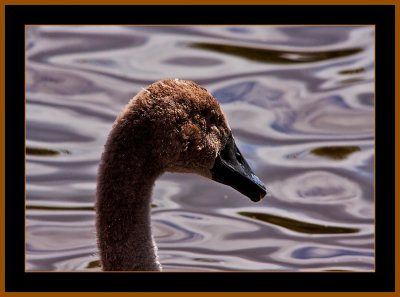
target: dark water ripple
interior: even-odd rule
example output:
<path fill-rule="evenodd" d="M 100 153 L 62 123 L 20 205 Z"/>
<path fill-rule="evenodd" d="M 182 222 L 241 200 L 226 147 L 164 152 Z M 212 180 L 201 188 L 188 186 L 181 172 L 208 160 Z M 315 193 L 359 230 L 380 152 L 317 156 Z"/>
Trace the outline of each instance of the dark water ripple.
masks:
<path fill-rule="evenodd" d="M 324 51 L 312 51 L 308 52 L 296 51 L 288 51 L 254 48 L 230 45 L 206 43 L 193 43 L 188 45 L 189 47 L 212 51 L 216 52 L 240 57 L 259 62 L 264 63 L 289 64 L 306 63 L 310 63 L 354 55 L 362 51 L 362 48 L 356 48 L 340 50 Z"/>
<path fill-rule="evenodd" d="M 94 208 L 97 167 L 106 137 L 116 116 L 136 93 L 154 81 L 165 78 L 183 78 L 193 80 L 203 85 L 219 100 L 228 119 L 240 149 L 256 173 L 267 186 L 268 196 L 259 203 L 254 204 L 235 190 L 194 175 L 165 174 L 156 184 L 153 194 L 153 227 L 161 261 L 165 270 L 206 271 L 329 271 L 336 270 L 355 271 L 374 270 L 374 30 L 373 26 L 26 26 L 26 269 L 30 271 L 100 271 L 96 245 Z"/>

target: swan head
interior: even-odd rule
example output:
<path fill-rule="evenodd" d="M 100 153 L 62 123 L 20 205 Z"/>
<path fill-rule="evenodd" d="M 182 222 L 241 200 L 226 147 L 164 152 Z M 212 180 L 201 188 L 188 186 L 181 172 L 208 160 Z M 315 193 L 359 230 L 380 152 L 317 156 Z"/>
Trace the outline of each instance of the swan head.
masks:
<path fill-rule="evenodd" d="M 146 137 L 150 138 L 154 149 L 152 157 L 162 167 L 163 171 L 189 173 L 194 173 L 230 186 L 234 188 L 254 201 L 258 201 L 265 196 L 266 190 L 264 185 L 253 172 L 236 145 L 230 128 L 226 118 L 217 100 L 204 88 L 191 81 L 172 79 L 168 79 L 155 83 L 144 89 L 133 99 L 126 109 L 127 111 L 117 121 L 122 121 L 130 114 L 135 121 L 140 121 L 142 126 L 146 128 Z"/>

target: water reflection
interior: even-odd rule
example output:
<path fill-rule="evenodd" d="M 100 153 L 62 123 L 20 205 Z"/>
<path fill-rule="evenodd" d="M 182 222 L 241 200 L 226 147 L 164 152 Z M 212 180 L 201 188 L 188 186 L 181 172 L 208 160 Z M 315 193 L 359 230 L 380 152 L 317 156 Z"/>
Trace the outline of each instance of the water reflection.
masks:
<path fill-rule="evenodd" d="M 55 150 L 44 148 L 38 148 L 30 147 L 26 147 L 26 154 L 29 155 L 49 156 L 54 156 L 60 154 L 60 153 L 65 154 L 70 154 L 70 152 L 66 150 Z"/>
<path fill-rule="evenodd" d="M 256 48 L 222 44 L 202 43 L 190 43 L 188 47 L 212 51 L 225 54 L 232 55 L 263 63 L 291 64 L 292 63 L 309 63 L 321 61 L 354 55 L 362 51 L 362 48 L 341 49 L 337 49 L 333 51 L 314 51 L 310 52 L 302 51 L 288 51 Z"/>
<path fill-rule="evenodd" d="M 338 227 L 332 226 L 321 225 L 305 222 L 303 222 L 291 219 L 265 213 L 245 212 L 239 212 L 240 215 L 272 224 L 280 226 L 290 230 L 302 233 L 313 234 L 330 234 L 353 233 L 357 233 L 359 230 L 355 228 Z"/>
<path fill-rule="evenodd" d="M 369 257 L 373 256 L 373 253 L 369 252 L 356 251 L 340 249 L 336 249 L 319 247 L 303 247 L 305 248 L 298 249 L 292 253 L 292 257 L 299 259 L 303 259 L 326 258 L 332 258 L 344 256 L 365 256 Z"/>
<path fill-rule="evenodd" d="M 268 187 L 268 197 L 255 205 L 233 189 L 198 176 L 166 173 L 156 183 L 153 193 L 152 215 L 154 234 L 163 268 L 168 271 L 244 271 L 374 270 L 374 26 L 65 26 L 26 26 L 26 269 L 30 271 L 100 271 L 96 245 L 94 208 L 97 167 L 106 137 L 116 116 L 136 93 L 154 81 L 165 78 L 181 78 L 193 80 L 204 86 L 219 100 L 231 126 L 237 145 L 255 172 Z"/>
<path fill-rule="evenodd" d="M 345 147 L 341 146 L 333 146 L 331 147 L 320 147 L 312 150 L 311 153 L 318 156 L 329 158 L 335 160 L 341 160 L 345 159 L 349 155 L 357 151 L 360 151 L 360 147 L 356 146 L 349 146 Z"/>

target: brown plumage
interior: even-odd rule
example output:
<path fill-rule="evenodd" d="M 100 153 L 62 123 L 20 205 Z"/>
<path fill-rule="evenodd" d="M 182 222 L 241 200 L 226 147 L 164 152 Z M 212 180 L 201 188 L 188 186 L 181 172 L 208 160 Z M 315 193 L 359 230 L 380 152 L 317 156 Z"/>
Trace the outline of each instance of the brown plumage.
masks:
<path fill-rule="evenodd" d="M 130 101 L 121 114 L 117 117 L 106 143 L 99 168 L 96 205 L 98 242 L 103 270 L 162 270 L 157 260 L 156 247 L 151 235 L 150 220 L 150 204 L 152 188 L 156 179 L 165 172 L 195 173 L 208 178 L 215 178 L 211 170 L 218 155 L 231 138 L 231 131 L 224 115 L 216 99 L 203 88 L 191 81 L 167 79 L 153 84 L 140 92 Z"/>

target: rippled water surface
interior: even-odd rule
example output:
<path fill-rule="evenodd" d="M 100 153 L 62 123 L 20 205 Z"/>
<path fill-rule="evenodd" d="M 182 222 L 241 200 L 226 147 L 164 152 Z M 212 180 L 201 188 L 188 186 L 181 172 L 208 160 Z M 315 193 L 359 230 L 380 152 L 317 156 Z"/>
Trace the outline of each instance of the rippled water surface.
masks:
<path fill-rule="evenodd" d="M 219 100 L 231 126 L 238 146 L 255 172 L 268 188 L 268 196 L 258 203 L 254 203 L 231 188 L 195 175 L 165 174 L 156 183 L 153 193 L 153 231 L 164 270 L 206 271 L 257 270 L 301 271 L 318 270 L 374 270 L 374 28 L 370 26 L 195 26 L 191 27 L 181 26 L 27 26 L 26 34 L 26 270 L 31 271 L 100 271 L 96 243 L 94 206 L 97 168 L 106 138 L 116 116 L 136 93 L 153 82 L 165 78 L 179 78 L 193 80 L 205 87 Z"/>

